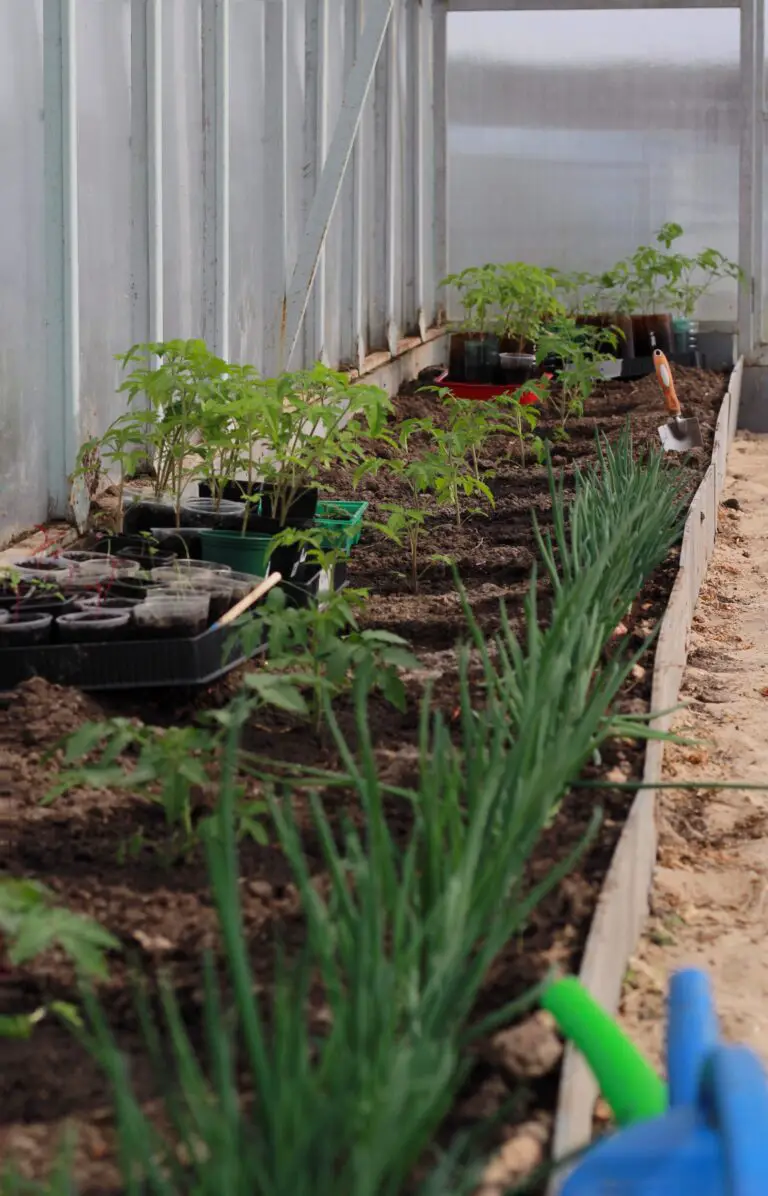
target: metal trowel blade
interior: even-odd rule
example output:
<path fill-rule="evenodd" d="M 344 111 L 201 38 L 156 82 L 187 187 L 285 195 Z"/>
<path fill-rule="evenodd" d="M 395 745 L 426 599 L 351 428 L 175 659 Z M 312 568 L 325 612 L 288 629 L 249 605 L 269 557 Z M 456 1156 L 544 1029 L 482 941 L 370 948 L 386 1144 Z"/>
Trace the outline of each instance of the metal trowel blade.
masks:
<path fill-rule="evenodd" d="M 685 452 L 702 446 L 703 442 L 699 424 L 695 418 L 673 418 L 657 429 L 665 452 Z"/>

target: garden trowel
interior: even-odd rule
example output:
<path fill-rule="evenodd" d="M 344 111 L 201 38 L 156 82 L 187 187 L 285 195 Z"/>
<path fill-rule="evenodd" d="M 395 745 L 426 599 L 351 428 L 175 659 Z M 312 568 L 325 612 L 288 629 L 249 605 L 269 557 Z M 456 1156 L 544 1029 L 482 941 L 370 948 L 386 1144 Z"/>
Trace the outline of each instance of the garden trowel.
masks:
<path fill-rule="evenodd" d="M 696 418 L 683 418 L 680 403 L 677 397 L 670 366 L 664 353 L 656 348 L 653 352 L 653 361 L 655 370 L 663 395 L 669 418 L 658 430 L 664 451 L 685 452 L 703 445 L 700 427 Z"/>

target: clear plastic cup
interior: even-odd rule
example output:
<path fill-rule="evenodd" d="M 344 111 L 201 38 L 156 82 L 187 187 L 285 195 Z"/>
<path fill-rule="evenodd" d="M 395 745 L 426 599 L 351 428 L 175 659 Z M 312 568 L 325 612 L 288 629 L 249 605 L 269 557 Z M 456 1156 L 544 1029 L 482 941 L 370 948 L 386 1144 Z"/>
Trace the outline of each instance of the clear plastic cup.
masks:
<path fill-rule="evenodd" d="M 232 580 L 233 584 L 232 593 L 232 605 L 240 601 L 250 593 L 264 578 L 243 572 L 234 571 L 227 576 Z"/>
<path fill-rule="evenodd" d="M 74 612 L 56 619 L 56 629 L 61 642 L 100 642 L 105 639 L 121 639 L 127 636 L 132 613 L 129 609 L 109 610 L 101 608 L 93 608 Z"/>
<path fill-rule="evenodd" d="M 226 574 L 217 574 L 212 570 L 190 570 L 178 569 L 173 566 L 152 569 L 152 577 L 163 589 L 172 586 L 194 588 L 200 585 L 211 581 L 218 576 L 226 576 Z"/>
<path fill-rule="evenodd" d="M 74 577 L 85 582 L 98 581 L 112 577 L 123 576 L 133 576 L 139 573 L 141 568 L 140 563 L 129 559 L 103 554 L 101 558 L 77 563 L 74 573 Z"/>
<path fill-rule="evenodd" d="M 210 593 L 189 591 L 189 593 L 173 593 L 153 595 L 134 608 L 133 613 L 134 622 L 139 633 L 152 638 L 190 638 L 200 634 L 205 630 L 208 621 L 210 605 Z"/>
<path fill-rule="evenodd" d="M 209 574 L 204 571 L 197 571 L 190 578 L 185 577 L 178 581 L 163 583 L 163 592 L 176 594 L 184 596 L 194 592 L 206 593 L 210 595 L 210 607 L 209 616 L 211 620 L 217 620 L 234 605 L 233 591 L 234 587 L 231 574 Z"/>
<path fill-rule="evenodd" d="M 231 572 L 231 566 L 217 562 L 179 558 L 171 565 L 163 565 L 160 561 L 157 568 L 153 569 L 153 574 L 158 572 L 161 567 L 169 568 L 181 573 L 188 572 L 194 572 L 201 570 L 218 574 Z"/>
<path fill-rule="evenodd" d="M 4 647 L 27 647 L 46 642 L 50 637 L 53 617 L 50 613 L 19 612 L 9 615 L 8 619 L 0 621 L 0 641 Z"/>

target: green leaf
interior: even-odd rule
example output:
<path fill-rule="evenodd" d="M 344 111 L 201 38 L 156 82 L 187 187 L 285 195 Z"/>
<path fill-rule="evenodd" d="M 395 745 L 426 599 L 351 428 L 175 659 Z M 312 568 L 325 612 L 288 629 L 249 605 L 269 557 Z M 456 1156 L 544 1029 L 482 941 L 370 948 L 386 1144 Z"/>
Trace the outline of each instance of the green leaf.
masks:
<path fill-rule="evenodd" d="M 269 673 L 258 672 L 246 675 L 244 682 L 248 688 L 255 692 L 264 704 L 272 705 L 287 712 L 303 716 L 308 716 L 308 708 L 305 700 L 297 687 L 296 683 L 289 678 Z"/>
<path fill-rule="evenodd" d="M 64 761 L 69 764 L 89 754 L 97 748 L 109 734 L 111 729 L 111 723 L 85 723 L 65 741 Z"/>
<path fill-rule="evenodd" d="M 385 698 L 397 709 L 401 712 L 404 712 L 407 706 L 405 686 L 400 678 L 394 670 L 386 670 L 380 676 L 379 682 L 381 690 Z"/>
<path fill-rule="evenodd" d="M 17 1015 L 0 1015 L 0 1038 L 23 1040 L 29 1039 L 35 1026 L 42 1018 L 36 1014 L 21 1014 Z M 43 1017 L 45 1011 L 38 1011 Z"/>
<path fill-rule="evenodd" d="M 368 643 L 383 644 L 389 644 L 401 646 L 408 646 L 408 641 L 402 637 L 385 629 L 369 629 L 362 631 L 361 635 L 362 639 Z"/>

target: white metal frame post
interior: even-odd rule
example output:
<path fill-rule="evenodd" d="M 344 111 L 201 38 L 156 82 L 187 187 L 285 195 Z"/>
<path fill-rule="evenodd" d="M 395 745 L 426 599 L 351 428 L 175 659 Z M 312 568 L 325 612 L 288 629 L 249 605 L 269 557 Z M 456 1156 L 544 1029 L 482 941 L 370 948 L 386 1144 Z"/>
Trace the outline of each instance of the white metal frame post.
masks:
<path fill-rule="evenodd" d="M 364 147 L 367 134 L 364 118 L 359 125 L 353 145 L 351 162 L 346 175 L 342 222 L 342 323 L 341 328 L 343 353 L 355 369 L 362 370 L 366 353 L 366 335 L 364 309 L 365 260 L 366 248 L 364 233 L 365 228 Z M 357 55 L 362 17 L 360 0 L 345 0 L 344 59 L 344 78 L 349 77 Z"/>
<path fill-rule="evenodd" d="M 279 314 L 281 358 L 288 365 L 296 349 L 308 301 L 309 291 L 316 273 L 318 261 L 339 196 L 375 68 L 388 27 L 395 0 L 371 0 L 366 7 L 365 23 L 359 42 L 357 58 L 346 85 L 339 115 L 301 241 L 296 265 Z"/>
<path fill-rule="evenodd" d="M 754 215 L 755 148 L 754 117 L 751 108 L 755 87 L 755 12 L 756 0 L 741 0 L 740 23 L 740 68 L 741 102 L 739 173 L 739 241 L 738 258 L 743 277 L 739 290 L 738 309 L 738 326 L 739 346 L 742 353 L 751 351 L 754 341 L 754 287 L 752 277 L 755 226 Z"/>
<path fill-rule="evenodd" d="M 765 191 L 764 185 L 765 99 L 765 11 L 764 0 L 757 0 L 755 15 L 755 85 L 753 107 L 755 119 L 755 143 L 753 208 L 754 222 L 753 271 L 753 307 L 756 319 L 755 340 L 759 344 L 765 340 L 764 285 L 764 213 Z"/>
<path fill-rule="evenodd" d="M 413 125 L 413 221 L 415 306 L 419 333 L 423 341 L 431 323 L 435 305 L 434 268 L 434 199 L 433 183 L 435 166 L 433 89 L 434 82 L 432 28 L 433 0 L 424 0 L 410 9 L 409 41 L 411 50 L 409 88 L 416 109 L 407 114 L 406 126 Z"/>
<path fill-rule="evenodd" d="M 75 6 L 74 0 L 43 0 L 44 141 L 46 297 L 47 458 L 49 515 L 53 517 L 69 517 L 72 505 L 70 476 L 74 468 L 80 440 L 80 352 L 77 136 L 77 84 Z"/>
<path fill-rule="evenodd" d="M 386 154 L 387 163 L 386 202 L 387 217 L 385 233 L 386 255 L 386 336 L 388 350 L 392 356 L 397 355 L 401 333 L 400 322 L 403 304 L 403 265 L 402 254 L 403 214 L 401 200 L 404 177 L 401 157 L 404 153 L 403 136 L 404 130 L 401 126 L 402 103 L 399 66 L 399 41 L 400 19 L 403 14 L 403 0 L 394 0 L 382 52 L 387 55 L 388 67 Z"/>
<path fill-rule="evenodd" d="M 763 338 L 762 286 L 763 200 L 764 19 L 763 0 L 742 0 L 740 44 L 741 120 L 739 185 L 739 264 L 744 278 L 739 291 L 738 326 L 740 352 L 750 355 Z"/>
<path fill-rule="evenodd" d="M 134 343 L 159 342 L 163 340 L 164 297 L 163 152 L 162 130 L 163 110 L 162 83 L 162 0 L 131 0 L 131 92 L 132 216 L 131 270 L 132 338 Z"/>
<path fill-rule="evenodd" d="M 448 144 L 447 47 L 447 11 L 445 0 L 433 0 L 433 80 L 434 128 L 434 261 L 435 283 L 439 284 L 448 272 L 448 182 Z M 436 322 L 441 322 L 445 314 L 445 303 L 437 301 Z"/>
<path fill-rule="evenodd" d="M 230 304 L 230 0 L 202 0 L 202 96 L 203 118 L 203 337 L 217 356 L 228 358 L 229 352 Z"/>
<path fill-rule="evenodd" d="M 304 178 L 305 182 L 304 219 L 308 218 L 327 152 L 328 122 L 328 0 L 306 0 L 305 21 L 305 104 L 304 124 L 305 156 Z M 321 249 L 304 322 L 305 360 L 326 359 L 325 345 L 326 317 L 325 253 Z"/>
<path fill-rule="evenodd" d="M 287 9 L 284 0 L 266 0 L 264 11 L 265 30 L 264 107 L 265 132 L 264 137 L 264 238 L 263 249 L 264 271 L 265 337 L 263 352 L 263 368 L 266 373 L 276 372 L 284 366 L 282 347 L 284 342 L 286 311 L 288 166 L 287 155 Z"/>

